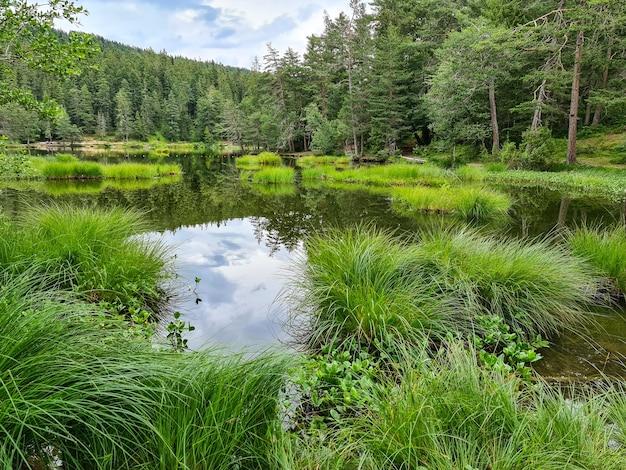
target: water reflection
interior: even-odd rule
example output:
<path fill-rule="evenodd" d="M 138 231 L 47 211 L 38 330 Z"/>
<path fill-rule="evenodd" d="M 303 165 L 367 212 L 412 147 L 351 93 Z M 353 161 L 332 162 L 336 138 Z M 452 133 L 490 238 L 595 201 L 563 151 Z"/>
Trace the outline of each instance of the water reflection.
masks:
<path fill-rule="evenodd" d="M 420 214 L 407 215 L 393 212 L 389 197 L 379 192 L 348 186 L 338 187 L 320 183 L 307 186 L 298 185 L 273 189 L 240 183 L 233 158 L 206 158 L 200 155 L 166 157 L 168 163 L 179 162 L 185 172 L 182 180 L 171 183 L 129 187 L 120 185 L 94 188 L 94 183 L 45 183 L 38 182 L 4 183 L 0 191 L 0 205 L 3 215 L 12 218 L 20 216 L 31 206 L 53 202 L 74 205 L 101 207 L 121 206 L 134 208 L 146 213 L 154 229 L 165 236 L 167 243 L 175 243 L 181 274 L 192 287 L 195 276 L 201 278 L 198 294 L 203 301 L 196 305 L 192 298 L 178 308 L 197 329 L 189 335 L 190 346 L 197 349 L 206 343 L 217 343 L 236 349 L 277 344 L 276 338 L 284 337 L 279 325 L 282 312 L 274 301 L 283 284 L 282 274 L 301 248 L 302 240 L 307 233 L 331 227 L 346 227 L 365 222 L 381 228 L 397 229 L 399 233 L 412 233 L 430 225 L 445 227 L 455 222 L 453 218 Z M 590 224 L 611 224 L 626 219 L 626 204 L 565 194 L 542 187 L 509 187 L 497 185 L 516 201 L 511 218 L 498 225 L 480 228 L 498 234 L 529 237 L 543 236 L 557 225 L 574 226 L 586 220 Z M 611 335 L 601 331 L 594 333 L 594 344 L 588 349 L 578 337 L 566 335 L 546 353 L 546 375 L 592 374 L 599 363 L 607 372 L 610 366 L 623 369 L 618 361 L 626 351 L 626 320 L 616 314 L 608 317 L 614 323 L 602 325 Z"/>
<path fill-rule="evenodd" d="M 274 302 L 284 282 L 284 277 L 292 259 L 302 247 L 278 248 L 273 245 L 267 246 L 259 240 L 256 226 L 250 218 L 229 220 L 225 223 L 193 226 L 165 232 L 164 237 L 167 242 L 175 244 L 180 274 L 193 289 L 195 276 L 201 278 L 196 294 L 202 301 L 197 303 L 191 298 L 179 309 L 185 320 L 195 326 L 196 330 L 186 335 L 191 349 L 199 349 L 206 345 L 219 345 L 235 349 L 264 348 L 276 344 L 283 335 L 280 329 L 280 323 L 283 312 Z"/>

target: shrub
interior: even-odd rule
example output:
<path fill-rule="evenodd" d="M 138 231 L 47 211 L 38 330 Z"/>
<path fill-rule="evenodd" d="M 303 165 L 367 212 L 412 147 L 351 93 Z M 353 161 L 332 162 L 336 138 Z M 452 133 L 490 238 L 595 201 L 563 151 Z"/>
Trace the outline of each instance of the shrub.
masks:
<path fill-rule="evenodd" d="M 528 130 L 522 134 L 522 147 L 524 150 L 520 160 L 520 168 L 524 169 L 541 170 L 545 170 L 554 158 L 556 147 L 550 129 L 542 126 L 535 131 Z"/>

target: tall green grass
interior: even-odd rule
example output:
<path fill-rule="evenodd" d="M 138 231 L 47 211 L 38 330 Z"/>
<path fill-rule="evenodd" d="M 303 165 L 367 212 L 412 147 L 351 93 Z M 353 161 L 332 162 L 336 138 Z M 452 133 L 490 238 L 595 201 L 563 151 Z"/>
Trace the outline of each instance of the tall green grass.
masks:
<path fill-rule="evenodd" d="M 567 242 L 574 254 L 589 260 L 599 271 L 603 275 L 613 280 L 623 296 L 626 296 L 626 232 L 624 226 L 617 226 L 608 229 L 594 228 L 584 226 L 572 231 L 567 238 Z"/>
<path fill-rule="evenodd" d="M 93 162 L 84 162 L 69 160 L 61 161 L 41 161 L 35 164 L 43 176 L 47 179 L 57 180 L 58 179 L 99 179 L 103 178 L 112 179 L 148 179 L 166 176 L 179 175 L 181 171 L 179 166 L 175 164 L 156 164 L 124 163 L 112 165 L 104 165 Z"/>
<path fill-rule="evenodd" d="M 626 172 L 620 169 L 608 168 L 584 168 L 578 167 L 574 171 L 560 172 L 545 172 L 514 170 L 508 171 L 488 172 L 485 176 L 485 180 L 516 185 L 540 185 L 551 189 L 571 191 L 588 195 L 597 195 L 610 198 L 617 201 L 623 201 L 625 195 L 626 179 Z"/>
<path fill-rule="evenodd" d="M 296 165 L 304 169 L 317 167 L 318 166 L 325 166 L 344 167 L 349 165 L 351 161 L 349 157 L 327 156 L 318 156 L 308 155 L 298 158 L 296 161 Z"/>
<path fill-rule="evenodd" d="M 55 454 L 66 468 L 87 470 L 145 468 L 169 470 L 173 468 L 194 469 L 268 468 L 273 444 L 272 435 L 281 425 L 277 412 L 279 392 L 283 382 L 283 362 L 266 355 L 248 361 L 234 355 L 228 358 L 211 353 L 177 354 L 159 350 L 148 343 L 127 339 L 121 326 L 111 319 L 103 322 L 65 294 L 57 291 L 41 291 L 40 274 L 38 269 L 20 276 L 2 279 L 0 290 L 0 464 L 3 468 L 45 468 Z"/>
<path fill-rule="evenodd" d="M 122 163 L 114 165 L 105 165 L 103 168 L 104 177 L 108 179 L 126 180 L 141 179 L 149 179 L 169 176 L 180 175 L 181 171 L 180 167 L 176 164 L 153 164 L 131 163 Z"/>
<path fill-rule="evenodd" d="M 453 313 L 448 307 L 448 303 L 431 282 L 427 282 L 416 272 L 406 268 L 412 260 L 412 254 L 408 246 L 394 238 L 391 234 L 359 227 L 346 230 L 331 229 L 323 234 L 310 236 L 306 242 L 308 257 L 299 260 L 285 290 L 286 300 L 293 303 L 288 329 L 295 339 L 313 350 L 319 350 L 323 345 L 362 342 L 369 344 L 385 340 L 389 334 L 395 336 L 398 342 L 419 342 L 431 335 L 443 334 L 452 328 Z"/>
<path fill-rule="evenodd" d="M 317 181 L 321 179 L 323 174 L 322 170 L 318 168 L 314 167 L 310 168 L 303 168 L 301 172 L 301 177 L 303 181 Z"/>
<path fill-rule="evenodd" d="M 365 227 L 344 230 L 331 230 L 309 237 L 306 243 L 308 258 L 299 261 L 285 291 L 294 304 L 290 326 L 295 338 L 316 351 L 326 344 L 340 344 L 353 341 L 370 344 L 383 340 L 390 335 L 400 342 L 419 342 L 419 338 L 436 339 L 448 332 L 455 331 L 468 336 L 481 328 L 476 319 L 483 315 L 497 315 L 513 330 L 527 339 L 540 335 L 551 337 L 566 329 L 577 329 L 590 320 L 589 306 L 596 302 L 594 286 L 599 282 L 583 261 L 570 255 L 564 250 L 545 241 L 526 242 L 514 239 L 499 240 L 468 229 L 426 232 L 412 242 L 400 240 L 389 233 Z"/>
<path fill-rule="evenodd" d="M 442 470 L 455 469 L 531 470 L 542 469 L 620 469 L 626 462 L 625 450 L 614 448 L 620 432 L 610 414 L 616 402 L 610 395 L 596 392 L 578 393 L 574 400 L 565 399 L 559 392 L 540 382 L 531 390 L 515 378 L 481 368 L 476 362 L 475 352 L 458 343 L 448 343 L 445 355 L 438 356 L 433 360 L 424 360 L 419 368 L 406 368 L 401 380 L 391 379 L 377 391 L 371 413 L 366 414 L 353 425 L 361 437 L 355 440 L 361 444 L 359 454 L 367 456 L 366 468 L 404 469 L 409 468 Z"/>
<path fill-rule="evenodd" d="M 274 153 L 270 152 L 262 152 L 257 156 L 258 162 L 262 165 L 282 165 L 282 158 L 278 155 Z"/>
<path fill-rule="evenodd" d="M 289 167 L 272 167 L 270 168 L 266 168 L 252 174 L 252 182 L 258 184 L 286 184 L 294 182 L 295 173 L 294 169 Z"/>
<path fill-rule="evenodd" d="M 104 173 L 103 166 L 97 163 L 92 162 L 56 161 L 54 162 L 46 162 L 40 169 L 42 175 L 48 179 L 98 179 L 104 177 Z"/>
<path fill-rule="evenodd" d="M 280 156 L 270 152 L 262 152 L 258 155 L 244 155 L 236 159 L 236 167 L 245 169 L 250 170 L 256 170 L 261 168 L 264 166 L 279 166 L 282 164 L 282 160 Z"/>
<path fill-rule="evenodd" d="M 327 177 L 336 181 L 387 186 L 409 185 L 414 185 L 418 184 L 432 186 L 440 186 L 444 184 L 453 182 L 453 175 L 436 166 L 426 165 L 404 164 L 391 164 L 387 165 L 380 165 L 340 170 L 326 167 L 322 167 Z"/>
<path fill-rule="evenodd" d="M 589 308 L 597 303 L 598 279 L 584 262 L 578 258 L 570 256 L 566 249 L 547 240 L 526 241 L 514 238 L 498 238 L 481 234 L 475 230 L 464 228 L 460 230 L 431 230 L 422 234 L 418 243 L 413 246 L 413 268 L 434 281 L 442 291 L 452 296 L 458 310 L 464 314 L 467 327 L 475 328 L 470 322 L 480 314 L 493 314 L 499 316 L 515 331 L 523 332 L 531 338 L 538 334 L 551 337 L 566 329 L 578 329 L 590 320 Z"/>
<path fill-rule="evenodd" d="M 105 210 L 53 205 L 29 209 L 17 222 L 0 225 L 0 268 L 5 272 L 17 275 L 35 266 L 42 276 L 54 275 L 55 287 L 77 293 L 94 303 L 105 302 L 113 310 L 128 314 L 134 309 L 146 310 L 150 315 L 158 316 L 164 302 L 175 291 L 169 279 L 171 256 L 167 248 L 157 239 L 150 240 L 140 235 L 149 229 L 141 215 L 134 211 L 126 209 Z"/>
<path fill-rule="evenodd" d="M 397 187 L 392 189 L 392 195 L 394 199 L 393 209 L 403 213 L 414 211 L 432 213 L 454 214 L 467 220 L 482 220 L 506 217 L 513 202 L 505 195 L 492 190 L 475 187 L 449 187 L 437 188 L 416 186 L 414 187 Z"/>

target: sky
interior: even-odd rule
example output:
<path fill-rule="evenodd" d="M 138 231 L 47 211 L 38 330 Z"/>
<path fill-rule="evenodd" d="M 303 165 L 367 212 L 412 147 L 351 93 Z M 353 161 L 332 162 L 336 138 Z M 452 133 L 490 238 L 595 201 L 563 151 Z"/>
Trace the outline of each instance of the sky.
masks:
<path fill-rule="evenodd" d="M 282 53 L 290 46 L 302 55 L 306 49 L 307 37 L 313 34 L 322 34 L 324 10 L 334 19 L 341 11 L 349 11 L 349 0 L 116 0 L 75 0 L 75 4 L 86 8 L 90 14 L 80 17 L 80 26 L 72 29 L 101 36 L 107 39 L 142 48 L 150 48 L 156 52 L 164 50 L 171 55 L 206 61 L 212 60 L 227 65 L 250 68 L 256 55 L 261 63 L 269 42 Z"/>

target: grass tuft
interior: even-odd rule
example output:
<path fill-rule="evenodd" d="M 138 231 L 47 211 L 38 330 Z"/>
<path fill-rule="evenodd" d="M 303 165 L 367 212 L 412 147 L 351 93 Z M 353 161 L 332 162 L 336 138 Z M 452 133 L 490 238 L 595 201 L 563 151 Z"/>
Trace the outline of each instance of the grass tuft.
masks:
<path fill-rule="evenodd" d="M 496 315 L 525 340 L 530 340 L 539 335 L 551 337 L 566 329 L 578 329 L 590 319 L 589 306 L 595 304 L 598 281 L 583 260 L 570 256 L 567 251 L 546 241 L 527 242 L 515 239 L 498 240 L 469 229 L 459 230 L 431 230 L 413 242 L 402 241 L 388 233 L 367 227 L 331 231 L 309 237 L 306 243 L 308 258 L 300 261 L 285 291 L 295 303 L 289 326 L 296 340 L 316 350 L 325 344 L 353 342 L 384 342 L 389 334 L 400 342 L 411 343 L 425 339 L 440 339 L 443 333 L 455 331 L 468 336 L 480 329 L 477 319 L 484 315 Z"/>
<path fill-rule="evenodd" d="M 620 291 L 622 296 L 626 296 L 626 234 L 624 226 L 617 226 L 608 229 L 594 228 L 583 226 L 571 232 L 567 238 L 567 242 L 572 251 L 576 255 L 589 260 L 598 270 L 600 274 L 611 279 Z"/>
<path fill-rule="evenodd" d="M 116 312 L 130 314 L 133 309 L 146 310 L 150 315 L 157 316 L 170 289 L 166 286 L 170 256 L 166 247 L 157 240 L 149 240 L 140 235 L 148 229 L 142 217 L 135 211 L 124 209 L 102 210 L 51 205 L 30 209 L 17 223 L 7 223 L 1 226 L 0 265 L 3 271 L 17 275 L 35 266 L 41 276 L 53 278 L 55 288 L 73 292 L 94 303 L 105 303 Z"/>
<path fill-rule="evenodd" d="M 399 187 L 391 189 L 394 200 L 392 208 L 402 213 L 415 211 L 429 213 L 453 214 L 467 220 L 485 220 L 506 217 L 512 204 L 510 199 L 505 195 L 492 190 L 473 187 L 451 187 L 435 188 L 419 186 L 413 187 Z"/>
<path fill-rule="evenodd" d="M 272 167 L 270 168 L 266 168 L 254 173 L 251 178 L 253 183 L 260 184 L 286 184 L 294 182 L 295 173 L 294 169 L 289 167 Z"/>

